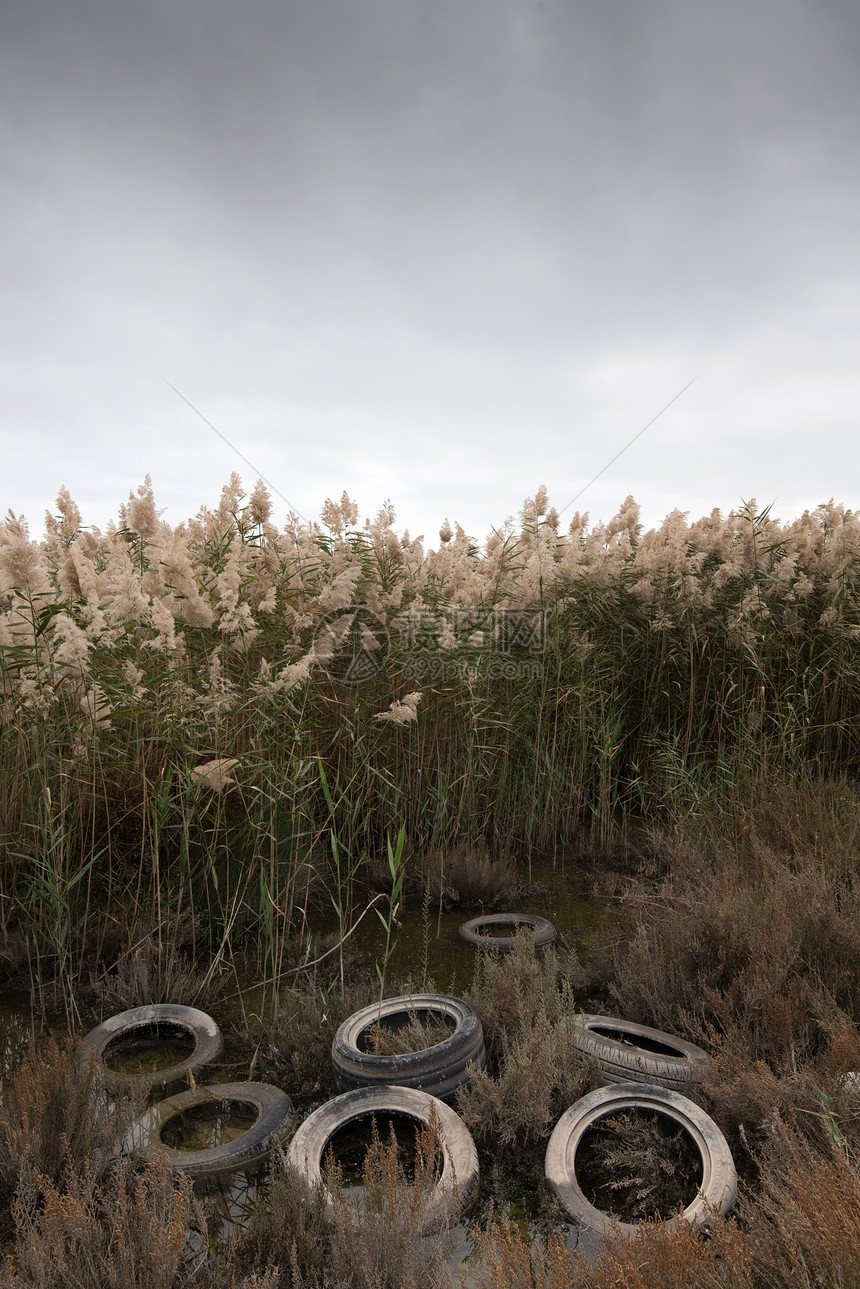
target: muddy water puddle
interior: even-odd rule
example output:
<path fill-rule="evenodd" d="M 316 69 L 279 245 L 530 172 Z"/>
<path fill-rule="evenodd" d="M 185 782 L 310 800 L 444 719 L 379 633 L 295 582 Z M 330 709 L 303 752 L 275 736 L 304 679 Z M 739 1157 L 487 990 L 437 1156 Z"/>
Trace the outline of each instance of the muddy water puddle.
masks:
<path fill-rule="evenodd" d="M 142 1074 L 151 1074 L 171 1069 L 187 1060 L 194 1050 L 194 1042 L 188 1035 L 175 1027 L 154 1025 L 142 1036 L 116 1041 L 110 1045 L 105 1054 L 105 1062 L 113 1073 L 132 1077 Z"/>
<path fill-rule="evenodd" d="M 468 991 L 473 975 L 475 950 L 459 938 L 459 925 L 481 913 L 476 907 L 444 909 L 431 902 L 412 899 L 398 914 L 397 941 L 386 970 L 390 980 L 410 980 L 412 988 L 462 996 Z M 547 1228 L 548 1193 L 542 1177 L 542 1151 L 531 1151 L 527 1157 L 499 1160 L 482 1150 L 480 1185 L 453 1234 L 458 1244 L 449 1264 L 455 1277 L 460 1269 L 469 1284 L 470 1225 L 484 1226 L 493 1214 L 516 1223 L 531 1242 L 540 1243 Z M 535 893 L 516 900 L 508 911 L 538 915 L 553 922 L 561 944 L 573 947 L 581 958 L 588 958 L 588 938 L 611 925 L 614 917 L 611 904 L 591 898 L 580 875 L 560 863 L 556 866 L 532 864 L 517 871 Z M 0 1091 L 33 1043 L 39 1046 L 52 1034 L 60 1038 L 67 1030 L 63 1016 L 36 1016 L 29 998 L 7 999 L 0 1007 Z M 225 1045 L 217 1073 L 209 1073 L 210 1081 L 219 1081 L 221 1069 L 233 1069 L 230 1078 L 268 1081 L 264 1065 L 248 1071 L 247 1045 L 231 1038 L 231 1030 L 241 1027 L 241 1016 L 258 1012 L 262 999 L 256 966 L 236 964 L 238 983 L 243 986 L 242 996 L 211 1009 L 224 1034 Z M 212 1234 L 220 1239 L 245 1223 L 268 1189 L 266 1169 L 252 1175 L 237 1174 L 216 1184 L 205 1196 Z M 247 1125 L 236 1115 L 185 1115 L 179 1126 L 169 1125 L 178 1149 L 204 1149 L 237 1138 Z M 110 1059 L 111 1069 L 132 1073 L 175 1066 L 188 1054 L 174 1037 L 153 1042 L 151 1036 L 131 1052 L 125 1046 Z M 383 962 L 386 933 L 372 909 L 348 940 L 351 953 L 359 952 L 370 965 Z M 354 1141 L 341 1154 L 347 1184 L 354 1193 L 361 1187 L 362 1142 Z M 318 934 L 337 932 L 338 922 L 333 910 L 314 915 L 309 926 Z M 293 1098 L 297 1122 L 315 1110 L 321 1101 L 304 1100 L 287 1087 L 285 1091 Z M 350 909 L 346 926 L 353 926 L 372 897 L 367 895 Z M 560 1223 L 569 1248 L 579 1243 L 579 1232 L 572 1222 Z M 385 897 L 376 906 L 387 913 Z"/>
<path fill-rule="evenodd" d="M 233 1101 L 228 1104 L 217 1102 L 211 1106 L 197 1105 L 175 1115 L 167 1121 L 161 1132 L 161 1141 L 170 1149 L 193 1151 L 211 1150 L 227 1144 L 235 1140 L 251 1128 L 256 1120 L 256 1112 L 252 1106 Z"/>
<path fill-rule="evenodd" d="M 387 968 L 388 973 L 422 987 L 424 981 L 432 981 L 438 991 L 456 995 L 468 988 L 472 980 L 475 949 L 460 938 L 459 927 L 482 912 L 473 906 L 440 908 L 439 902 L 412 900 L 406 908 L 398 911 L 399 926 L 396 944 Z M 580 957 L 588 958 L 589 940 L 595 933 L 610 926 L 614 918 L 614 904 L 591 897 L 588 880 L 580 873 L 559 865 L 533 864 L 516 869 L 523 885 L 536 890 L 515 900 L 511 908 L 503 911 L 537 915 L 553 922 L 560 944 L 572 947 Z M 384 948 L 384 932 L 373 908 L 358 924 L 348 943 L 371 961 L 381 961 Z M 338 929 L 334 911 L 317 915 L 312 922 L 314 930 L 331 933 Z M 363 903 L 356 903 L 351 909 L 347 925 L 356 925 L 372 896 Z M 389 914 L 385 895 L 376 904 L 384 916 Z M 512 928 L 503 928 L 499 933 L 510 936 Z"/>

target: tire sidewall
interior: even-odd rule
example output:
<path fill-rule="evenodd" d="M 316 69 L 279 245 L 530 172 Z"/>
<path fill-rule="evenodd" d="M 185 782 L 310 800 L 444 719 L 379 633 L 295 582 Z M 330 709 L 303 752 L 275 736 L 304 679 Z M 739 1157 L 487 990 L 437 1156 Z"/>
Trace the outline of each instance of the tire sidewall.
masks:
<path fill-rule="evenodd" d="M 87 1034 L 82 1041 L 81 1052 L 83 1061 L 94 1060 L 100 1068 L 101 1076 L 107 1086 L 117 1088 L 128 1084 L 134 1078 L 110 1071 L 105 1059 L 108 1049 L 120 1040 L 133 1038 L 135 1034 L 156 1025 L 169 1025 L 183 1030 L 193 1040 L 193 1050 L 185 1060 L 172 1067 L 140 1075 L 146 1088 L 154 1089 L 175 1083 L 217 1059 L 223 1047 L 221 1031 L 211 1016 L 196 1008 L 175 1004 L 150 1004 L 120 1012 L 102 1022 Z"/>
<path fill-rule="evenodd" d="M 457 1113 L 438 1098 L 411 1087 L 391 1085 L 351 1089 L 315 1110 L 298 1128 L 287 1153 L 287 1163 L 296 1169 L 310 1187 L 324 1189 L 328 1218 L 335 1216 L 334 1199 L 323 1183 L 322 1162 L 329 1143 L 339 1130 L 368 1115 L 400 1115 L 415 1120 L 418 1124 L 429 1125 L 434 1113 L 443 1157 L 443 1171 L 428 1199 L 422 1229 L 426 1233 L 450 1216 L 456 1204 L 464 1203 L 475 1187 L 478 1179 L 478 1157 L 474 1141 L 465 1123 Z"/>
<path fill-rule="evenodd" d="M 172 1168 L 196 1179 L 220 1175 L 254 1167 L 268 1156 L 273 1144 L 287 1136 L 293 1116 L 293 1106 L 287 1094 L 273 1085 L 249 1082 L 212 1085 L 168 1097 L 157 1103 L 135 1122 L 125 1142 L 130 1152 L 145 1160 L 153 1160 L 160 1154 L 166 1155 Z M 246 1131 L 232 1141 L 206 1150 L 194 1151 L 169 1148 L 161 1140 L 161 1132 L 172 1118 L 195 1107 L 211 1105 L 213 1098 L 220 1101 L 249 1104 L 257 1111 L 255 1120 Z"/>
<path fill-rule="evenodd" d="M 702 1180 L 696 1196 L 681 1213 L 666 1222 L 668 1228 L 684 1222 L 694 1227 L 708 1227 L 714 1215 L 723 1216 L 732 1208 L 737 1195 L 737 1177 L 730 1149 L 719 1127 L 705 1111 L 679 1092 L 658 1086 L 631 1082 L 613 1084 L 590 1093 L 571 1106 L 556 1124 L 547 1147 L 545 1162 L 545 1178 L 562 1206 L 578 1225 L 603 1233 L 610 1228 L 628 1235 L 637 1233 L 637 1224 L 620 1221 L 591 1204 L 582 1191 L 576 1178 L 576 1151 L 589 1129 L 603 1118 L 630 1108 L 656 1111 L 677 1123 L 693 1141 L 700 1155 L 702 1166 Z"/>
<path fill-rule="evenodd" d="M 711 1059 L 705 1050 L 689 1042 L 662 1031 L 622 1019 L 591 1014 L 581 1014 L 573 1018 L 573 1043 L 583 1055 L 594 1059 L 603 1077 L 610 1083 L 633 1082 L 663 1086 L 679 1092 L 691 1083 L 699 1082 L 704 1069 Z M 677 1050 L 677 1057 L 661 1054 L 635 1044 L 638 1037 Z M 596 1032 L 600 1027 L 616 1030 L 630 1037 L 628 1044 Z"/>
<path fill-rule="evenodd" d="M 386 1085 L 412 1087 L 444 1100 L 453 1096 L 459 1086 L 469 1079 L 468 1065 L 484 1068 L 486 1057 L 482 1026 L 475 1010 L 464 1000 L 440 994 L 415 994 L 383 1000 L 382 1004 L 374 1003 L 352 1014 L 339 1026 L 332 1043 L 332 1061 L 338 1087 L 343 1091 L 365 1086 Z M 364 1052 L 359 1046 L 362 1035 L 375 1023 L 398 1015 L 421 1011 L 429 1012 L 454 1021 L 454 1031 L 439 1043 L 422 1051 L 387 1055 Z"/>
<path fill-rule="evenodd" d="M 533 931 L 535 948 L 542 948 L 553 942 L 556 937 L 555 927 L 548 919 L 537 915 L 512 913 L 508 914 L 500 913 L 483 915 L 470 920 L 460 926 L 458 931 L 459 937 L 472 947 L 503 952 L 512 951 L 516 945 L 518 932 L 525 929 Z M 507 936 L 487 936 L 481 934 L 480 928 L 489 926 L 511 926 L 514 930 L 514 934 Z"/>

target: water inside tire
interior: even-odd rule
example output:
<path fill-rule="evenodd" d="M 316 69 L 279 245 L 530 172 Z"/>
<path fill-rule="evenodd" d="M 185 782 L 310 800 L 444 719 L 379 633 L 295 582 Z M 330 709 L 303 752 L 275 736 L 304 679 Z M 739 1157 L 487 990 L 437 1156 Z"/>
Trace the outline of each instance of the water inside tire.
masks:
<path fill-rule="evenodd" d="M 256 1122 L 257 1110 L 247 1102 L 213 1099 L 211 1104 L 197 1104 L 172 1116 L 164 1125 L 160 1133 L 162 1143 L 171 1149 L 194 1151 L 211 1150 L 237 1139 Z"/>
<path fill-rule="evenodd" d="M 127 1034 L 119 1034 L 108 1043 L 104 1055 L 105 1064 L 114 1073 L 131 1076 L 155 1073 L 181 1064 L 189 1058 L 194 1050 L 194 1039 L 182 1026 L 162 1022 L 136 1027 Z"/>

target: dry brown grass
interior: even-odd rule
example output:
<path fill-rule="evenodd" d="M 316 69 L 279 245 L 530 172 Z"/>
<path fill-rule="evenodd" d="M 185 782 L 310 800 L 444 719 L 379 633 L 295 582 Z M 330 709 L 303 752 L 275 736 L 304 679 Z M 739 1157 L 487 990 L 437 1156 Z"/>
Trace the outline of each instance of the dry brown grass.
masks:
<path fill-rule="evenodd" d="M 193 1201 L 191 1181 L 181 1174 L 175 1178 L 163 1156 L 136 1172 L 126 1165 L 118 1167 L 104 1183 L 98 1184 L 89 1167 L 80 1172 L 68 1167 L 60 1190 L 47 1177 L 35 1175 L 32 1185 L 20 1192 L 13 1207 L 17 1238 L 0 1277 L 3 1289 L 179 1289 L 194 1282 L 195 1272 L 206 1251 L 206 1231 L 201 1212 Z M 194 1225 L 196 1254 L 190 1252 L 188 1235 L 190 1225 Z"/>
<path fill-rule="evenodd" d="M 445 851 L 432 850 L 423 855 L 419 870 L 422 892 L 429 889 L 432 902 L 447 908 L 461 906 L 486 911 L 509 908 L 526 893 L 527 887 L 517 872 L 512 857 L 506 854 L 492 851 L 484 840 L 471 843 L 460 842 Z"/>
<path fill-rule="evenodd" d="M 818 1059 L 827 1049 L 830 1034 L 841 1013 L 854 1022 L 860 1020 L 860 937 L 855 933 L 860 917 L 860 872 L 840 854 L 846 842 L 841 821 L 830 818 L 828 834 L 833 841 L 834 863 L 822 861 L 822 837 L 804 847 L 802 837 L 778 851 L 757 828 L 754 816 L 739 834 L 701 845 L 682 838 L 664 852 L 668 871 L 660 887 L 642 885 L 632 904 L 636 915 L 635 927 L 618 945 L 611 991 L 623 1015 L 696 1038 L 716 1036 L 751 1061 L 763 1060 L 778 1072 L 796 1069 L 801 1062 Z"/>
<path fill-rule="evenodd" d="M 776 1117 L 771 1128 L 770 1138 L 763 1152 L 757 1186 L 749 1188 L 740 1211 L 756 1285 L 812 1289 L 822 1285 L 840 1289 L 847 1289 L 860 1283 L 860 1179 L 855 1160 L 833 1139 L 825 1148 L 814 1145 L 793 1126 Z"/>
<path fill-rule="evenodd" d="M 579 970 L 574 958 L 563 971 L 553 948 L 536 956 L 528 932 L 518 934 L 514 951 L 505 955 L 477 955 L 470 998 L 482 1021 L 489 1058 L 487 1070 L 473 1072 L 469 1083 L 458 1091 L 457 1107 L 477 1141 L 501 1149 L 531 1145 L 547 1136 L 556 1117 L 594 1084 L 594 1072 L 574 1046 L 571 1019 L 576 1009 L 570 980 Z"/>
<path fill-rule="evenodd" d="M 257 1067 L 266 1069 L 270 1080 L 289 1090 L 291 1095 L 317 1098 L 337 1095 L 337 1089 L 331 1055 L 332 1040 L 339 1025 L 353 1013 L 367 1004 L 369 990 L 373 989 L 369 975 L 359 981 L 345 986 L 343 993 L 336 987 L 321 988 L 309 983 L 296 984 L 294 988 L 281 990 L 271 1013 L 266 1013 L 252 1032 L 258 1047 Z"/>
<path fill-rule="evenodd" d="M 258 1277 L 257 1289 L 277 1289 L 296 1289 L 303 1285 L 317 1289 L 325 1289 L 327 1283 L 324 1270 L 327 1259 L 328 1229 L 325 1217 L 325 1200 L 322 1190 L 310 1191 L 303 1178 L 290 1167 L 281 1151 L 273 1169 L 267 1201 L 257 1206 L 245 1228 L 237 1233 L 229 1244 L 220 1250 L 217 1260 L 207 1269 L 203 1283 L 206 1289 L 224 1289 L 254 1285 L 253 1275 Z"/>
<path fill-rule="evenodd" d="M 362 1041 L 366 1042 L 368 1050 L 375 1054 L 392 1055 L 423 1051 L 442 1042 L 451 1035 L 452 1030 L 443 1019 L 436 1017 L 431 1013 L 426 1013 L 426 1019 L 411 1011 L 407 1023 L 394 1028 L 384 1022 L 374 1024 L 362 1035 Z"/>
<path fill-rule="evenodd" d="M 431 1289 L 448 1289 L 450 1281 L 446 1263 L 454 1246 L 447 1223 L 430 1235 L 422 1236 L 426 1199 L 435 1182 L 438 1147 L 434 1131 L 425 1127 L 417 1131 L 414 1178 L 408 1183 L 395 1140 L 383 1141 L 375 1128 L 363 1165 L 364 1201 L 353 1202 L 341 1191 L 342 1176 L 334 1163 L 325 1168 L 325 1183 L 334 1199 L 334 1216 L 326 1221 L 324 1191 L 309 1192 L 306 1182 L 281 1159 L 274 1174 L 268 1203 L 255 1211 L 247 1228 L 208 1273 L 207 1289 L 288 1289 L 405 1289 L 405 1285 Z"/>
<path fill-rule="evenodd" d="M 31 1053 L 13 1076 L 5 1104 L 0 1107 L 0 1177 L 7 1195 L 23 1187 L 32 1190 L 38 1177 L 47 1185 L 60 1188 L 69 1169 L 77 1177 L 86 1168 L 96 1184 L 116 1158 L 119 1145 L 143 1100 L 132 1092 L 130 1099 L 109 1101 L 95 1067 L 81 1061 L 79 1044 L 70 1039 L 59 1045 L 52 1037 L 38 1053 Z"/>
<path fill-rule="evenodd" d="M 739 1272 L 736 1263 L 724 1261 L 734 1235 L 730 1235 L 717 1254 L 717 1246 L 684 1225 L 670 1231 L 661 1223 L 642 1222 L 635 1237 L 608 1234 L 603 1248 L 592 1257 L 575 1250 L 569 1252 L 560 1234 L 551 1235 L 544 1248 L 532 1248 L 516 1225 L 500 1221 L 477 1237 L 475 1252 L 479 1261 L 471 1266 L 479 1289 L 719 1289 L 753 1289 L 753 1281 Z"/>
<path fill-rule="evenodd" d="M 162 931 L 145 931 L 133 926 L 128 945 L 122 949 L 112 970 L 105 972 L 92 983 L 93 991 L 103 1006 L 118 1011 L 154 1003 L 176 1003 L 208 1009 L 219 1001 L 225 990 L 224 978 L 219 972 L 199 966 L 182 946 L 191 929 L 186 927 L 167 928 Z"/>
<path fill-rule="evenodd" d="M 457 1108 L 478 1143 L 493 1147 L 496 1151 L 513 1150 L 520 1151 L 545 1139 L 560 1114 L 595 1085 L 593 1070 L 579 1055 L 572 1040 L 572 1027 L 540 1017 L 527 1032 L 514 1039 L 503 1041 L 500 1056 L 494 1064 L 495 1072 L 474 1070 L 468 1083 L 457 1090 Z"/>
<path fill-rule="evenodd" d="M 500 1054 L 503 1040 L 516 1040 L 544 1021 L 555 1022 L 573 1014 L 576 1009 L 575 992 L 588 977 L 571 949 L 561 954 L 554 945 L 535 955 L 532 934 L 524 928 L 516 934 L 514 951 L 502 955 L 476 954 L 469 1000 L 479 1013 L 490 1057 Z"/>

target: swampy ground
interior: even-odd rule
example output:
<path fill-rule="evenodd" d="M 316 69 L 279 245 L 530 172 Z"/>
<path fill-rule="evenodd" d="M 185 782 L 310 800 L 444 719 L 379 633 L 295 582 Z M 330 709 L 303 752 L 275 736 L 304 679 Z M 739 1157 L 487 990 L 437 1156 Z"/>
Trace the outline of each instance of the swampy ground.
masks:
<path fill-rule="evenodd" d="M 693 522 L 675 510 L 659 529 L 644 532 L 632 497 L 607 525 L 574 514 L 565 531 L 543 488 L 481 545 L 446 523 L 435 548 L 396 530 L 390 504 L 362 526 L 350 498 L 326 502 L 320 521 L 277 524 L 262 481 L 248 498 L 233 475 L 216 506 L 173 528 L 161 519 L 148 481 L 104 533 L 87 524 L 65 489 L 38 542 L 14 514 L 0 522 L 0 945 L 5 1053 L 0 1155 L 7 1285 L 248 1289 L 400 1288 L 450 1283 L 451 1267 L 494 1289 L 710 1286 L 776 1289 L 860 1284 L 859 1124 L 851 1072 L 860 1071 L 860 862 L 860 515 L 832 502 L 785 524 L 752 503 Z M 448 990 L 472 1000 L 484 1025 L 490 1064 L 457 1099 L 482 1153 L 482 1191 L 456 1228 L 420 1242 L 420 1186 L 407 1191 L 383 1140 L 369 1157 L 371 1204 L 338 1207 L 332 1222 L 276 1161 L 269 1178 L 211 1200 L 156 1165 L 140 1169 L 116 1156 L 133 1103 L 104 1104 L 64 1043 L 114 1011 L 166 1000 L 210 1010 L 227 1035 L 218 1080 L 263 1078 L 288 1091 L 300 1116 L 334 1092 L 329 1051 L 336 1024 L 375 997 L 417 989 Z M 596 1077 L 569 1047 L 569 1017 L 578 1009 L 625 1017 L 696 1042 L 711 1053 L 709 1072 L 692 1093 L 726 1134 L 742 1181 L 737 1211 L 708 1237 L 646 1219 L 632 1241 L 609 1232 L 601 1246 L 582 1249 L 543 1187 L 541 1158 L 554 1121 Z M 512 907 L 551 917 L 561 930 L 556 949 L 476 965 L 452 934 L 459 919 Z"/>
<path fill-rule="evenodd" d="M 557 945 L 537 955 L 525 934 L 512 955 L 476 954 L 456 938 L 457 926 L 481 907 L 456 889 L 454 862 L 441 897 L 405 889 L 391 937 L 372 911 L 344 941 L 335 906 L 310 911 L 300 954 L 277 985 L 254 978 L 255 961 L 232 955 L 216 971 L 190 939 L 181 944 L 143 933 L 79 984 L 74 1028 L 57 990 L 55 1011 L 41 1014 L 39 987 L 12 992 L 26 981 L 21 967 L 5 994 L 3 1107 L 0 1117 L 7 1285 L 75 1284 L 84 1264 L 94 1286 L 118 1284 L 123 1265 L 114 1235 L 121 1225 L 150 1285 L 230 1288 L 443 1285 L 459 1278 L 482 1289 L 612 1285 L 671 1286 L 848 1285 L 860 1270 L 860 1104 L 843 1075 L 860 1067 L 857 1006 L 860 802 L 850 785 L 807 784 L 803 792 L 770 786 L 740 810 L 715 801 L 673 836 L 642 832 L 545 863 L 507 863 L 504 905 L 550 917 L 559 930 Z M 340 1205 L 331 1223 L 277 1159 L 266 1172 L 195 1194 L 181 1177 L 116 1161 L 114 1149 L 134 1102 L 105 1108 L 87 1072 L 76 1067 L 72 1034 L 114 1011 L 158 998 L 206 1007 L 225 1031 L 225 1052 L 205 1074 L 212 1083 L 252 1077 L 287 1089 L 299 1119 L 336 1092 L 330 1058 L 331 1037 L 341 1020 L 379 995 L 383 964 L 385 993 L 448 991 L 472 1001 L 482 1021 L 490 1060 L 455 1103 L 480 1146 L 481 1180 L 477 1195 L 448 1229 L 418 1241 L 419 1210 L 384 1133 L 362 1162 L 354 1141 L 342 1155 L 347 1194 L 360 1183 L 373 1202 Z M 587 1179 L 602 1207 L 639 1222 L 637 1238 L 582 1239 L 543 1183 L 543 1152 L 561 1112 L 599 1080 L 572 1048 L 565 1020 L 578 1010 L 625 1016 L 699 1043 L 711 1052 L 711 1066 L 690 1095 L 714 1117 L 729 1141 L 740 1175 L 739 1207 L 707 1237 L 662 1223 L 683 1199 L 692 1162 L 646 1125 L 622 1124 Z M 356 915 L 374 899 L 374 883 L 353 895 Z M 169 1218 L 171 1237 L 154 1248 L 152 1226 Z M 71 1236 L 71 1213 L 87 1241 Z M 479 852 L 472 873 L 490 861 Z"/>

